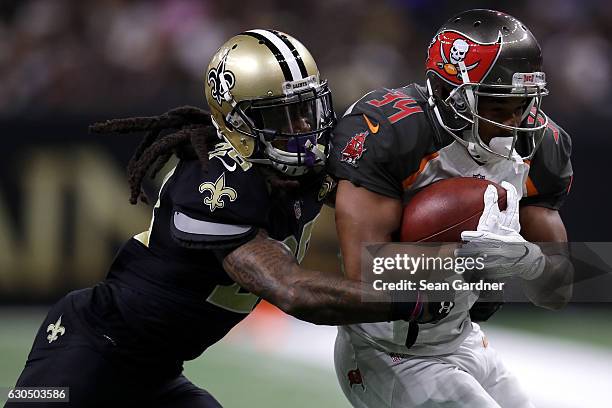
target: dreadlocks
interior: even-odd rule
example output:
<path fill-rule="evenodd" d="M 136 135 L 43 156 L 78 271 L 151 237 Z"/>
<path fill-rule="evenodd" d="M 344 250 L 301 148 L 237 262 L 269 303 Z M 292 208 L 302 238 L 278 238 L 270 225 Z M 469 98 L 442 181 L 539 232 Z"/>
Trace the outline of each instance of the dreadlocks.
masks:
<path fill-rule="evenodd" d="M 90 126 L 89 130 L 93 133 L 129 133 L 146 131 L 145 136 L 131 158 L 127 166 L 128 180 L 130 188 L 130 203 L 136 204 L 140 198 L 144 202 L 148 202 L 147 198 L 142 189 L 142 181 L 151 168 L 151 179 L 156 176 L 174 153 L 181 159 L 189 157 L 198 158 L 204 171 L 207 171 L 208 157 L 208 146 L 217 139 L 216 130 L 212 124 L 210 113 L 200 108 L 190 106 L 176 107 L 161 115 L 148 117 L 136 117 L 121 119 L 114 119 L 96 123 Z"/>

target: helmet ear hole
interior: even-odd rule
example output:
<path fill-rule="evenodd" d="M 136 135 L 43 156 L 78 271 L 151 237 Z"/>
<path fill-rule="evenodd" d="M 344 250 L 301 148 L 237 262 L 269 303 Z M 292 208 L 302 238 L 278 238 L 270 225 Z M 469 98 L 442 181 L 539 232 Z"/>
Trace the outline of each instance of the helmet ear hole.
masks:
<path fill-rule="evenodd" d="M 441 80 L 437 75 L 430 73 L 427 74 L 428 81 L 431 87 L 431 91 L 433 96 L 443 101 L 447 99 L 451 92 L 452 88 L 445 84 L 445 82 Z"/>
<path fill-rule="evenodd" d="M 449 87 L 445 86 L 440 83 L 438 83 L 434 88 L 434 93 L 438 95 L 441 99 L 445 100 L 446 99 L 450 96 L 451 91 Z"/>

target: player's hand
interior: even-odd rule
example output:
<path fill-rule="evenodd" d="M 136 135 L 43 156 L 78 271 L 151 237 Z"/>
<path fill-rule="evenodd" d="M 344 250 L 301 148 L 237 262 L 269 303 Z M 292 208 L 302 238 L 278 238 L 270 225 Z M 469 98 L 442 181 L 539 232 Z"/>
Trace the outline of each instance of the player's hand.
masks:
<path fill-rule="evenodd" d="M 528 242 L 520 235 L 519 210 L 519 199 L 515 187 L 511 184 L 504 181 L 501 185 L 507 192 L 507 209 L 500 212 L 497 202 L 498 196 L 496 187 L 489 184 L 484 195 L 484 209 L 476 231 L 464 231 L 461 235 L 463 245 L 454 252 L 457 257 L 483 258 L 485 267 L 481 275 L 490 279 L 501 279 L 513 277 L 519 277 L 529 280 L 534 279 L 540 276 L 545 266 L 545 258 L 538 245 Z"/>

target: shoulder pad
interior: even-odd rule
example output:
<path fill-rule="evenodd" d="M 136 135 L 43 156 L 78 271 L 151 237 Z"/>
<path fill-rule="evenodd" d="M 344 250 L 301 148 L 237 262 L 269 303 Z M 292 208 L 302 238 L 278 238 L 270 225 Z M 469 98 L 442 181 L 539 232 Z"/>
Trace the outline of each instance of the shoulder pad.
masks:
<path fill-rule="evenodd" d="M 252 237 L 257 227 L 265 225 L 266 221 L 269 196 L 265 181 L 255 169 L 242 170 L 238 165 L 233 171 L 219 160 L 210 159 L 208 166 L 208 171 L 204 172 L 198 160 L 181 161 L 178 165 L 172 182 L 165 193 L 168 204 L 172 206 L 171 230 L 174 237 L 182 243 L 194 244 L 211 241 L 222 245 L 231 243 Z"/>

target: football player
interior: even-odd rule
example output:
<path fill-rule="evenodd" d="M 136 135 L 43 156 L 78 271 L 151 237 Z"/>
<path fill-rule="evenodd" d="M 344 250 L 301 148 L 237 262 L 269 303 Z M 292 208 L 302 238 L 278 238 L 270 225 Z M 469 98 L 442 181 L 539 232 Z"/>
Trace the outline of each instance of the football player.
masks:
<path fill-rule="evenodd" d="M 323 173 L 328 147 L 328 135 L 335 122 L 330 91 L 326 82 L 321 80 L 313 57 L 303 45 L 291 36 L 272 30 L 250 30 L 233 37 L 216 52 L 206 72 L 205 94 L 211 113 L 190 107 L 177 108 L 160 116 L 114 120 L 92 126 L 94 132 L 117 132 L 148 131 L 128 166 L 132 204 L 141 196 L 143 178 L 150 172 L 155 174 L 175 152 L 180 161 L 166 176 L 153 211 L 150 228 L 127 241 L 119 251 L 105 280 L 92 288 L 71 292 L 53 307 L 40 328 L 17 387 L 69 387 L 70 402 L 61 406 L 82 407 L 135 406 L 158 407 L 220 407 L 212 396 L 181 375 L 183 362 L 197 357 L 245 317 L 262 298 L 301 319 L 320 324 L 343 324 L 404 319 L 423 307 L 416 302 L 394 303 L 388 294 L 377 292 L 360 282 L 304 269 L 298 265 L 306 253 L 313 225 L 332 183 Z M 361 302 L 367 294 L 378 302 Z M 8 402 L 7 407 L 20 406 L 14 402 Z"/>
<path fill-rule="evenodd" d="M 479 177 L 499 183 L 507 190 L 508 209 L 501 213 L 497 207 L 497 192 L 491 185 L 484 194 L 485 210 L 476 231 L 466 231 L 461 235 L 465 245 L 459 251 L 461 255 L 478 255 L 510 242 L 522 250 L 496 253 L 507 261 L 502 267 L 488 261 L 483 275 L 492 279 L 521 278 L 526 295 L 537 305 L 553 309 L 561 307 L 569 299 L 572 268 L 561 243 L 559 253 L 543 254 L 536 242 L 567 242 L 566 231 L 558 211 L 569 191 L 572 179 L 570 136 L 541 111 L 541 101 L 547 93 L 540 46 L 526 26 L 512 16 L 492 10 L 470 10 L 454 16 L 438 30 L 428 48 L 425 86 L 414 84 L 395 89 L 380 89 L 369 92 L 349 108 L 335 129 L 329 165 L 330 171 L 339 181 L 336 197 L 336 219 L 345 273 L 351 279 L 360 280 L 361 243 L 396 240 L 401 223 L 402 208 L 415 192 L 439 180 L 454 177 Z M 429 322 L 402 321 L 351 325 L 339 328 L 335 353 L 336 371 L 344 393 L 355 407 L 531 407 L 531 403 L 490 346 L 476 321 L 485 320 L 498 309 L 499 303 L 476 302 L 477 294 L 459 292 L 453 302 L 439 308 Z"/>

